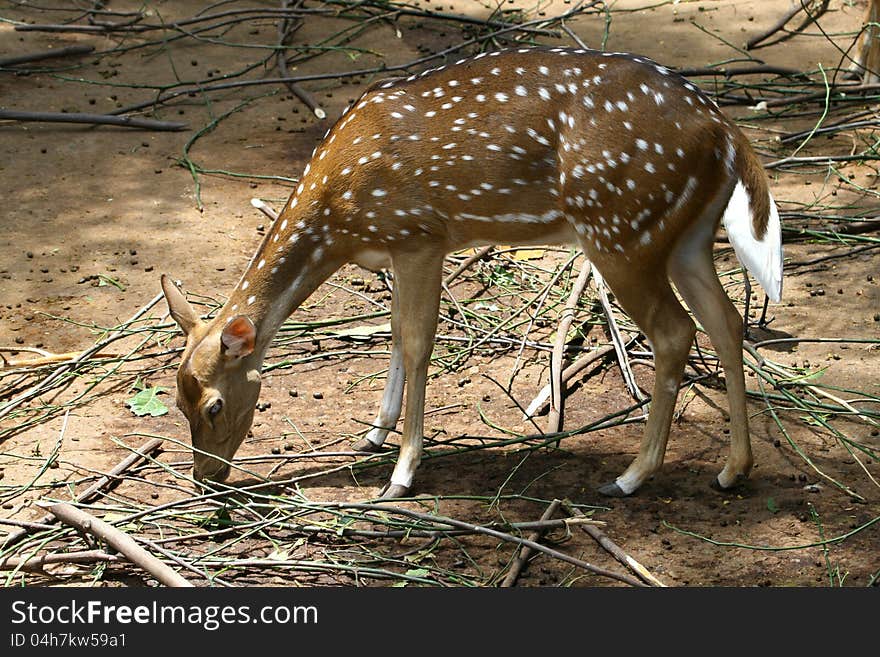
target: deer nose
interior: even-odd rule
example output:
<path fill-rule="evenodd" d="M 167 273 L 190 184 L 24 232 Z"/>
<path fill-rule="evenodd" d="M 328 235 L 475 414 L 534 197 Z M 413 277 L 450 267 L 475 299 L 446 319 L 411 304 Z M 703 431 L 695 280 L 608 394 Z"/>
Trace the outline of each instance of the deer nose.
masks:
<path fill-rule="evenodd" d="M 198 482 L 223 482 L 228 478 L 230 471 L 230 465 L 211 459 L 204 462 L 198 462 L 194 463 L 193 472 L 194 479 Z"/>

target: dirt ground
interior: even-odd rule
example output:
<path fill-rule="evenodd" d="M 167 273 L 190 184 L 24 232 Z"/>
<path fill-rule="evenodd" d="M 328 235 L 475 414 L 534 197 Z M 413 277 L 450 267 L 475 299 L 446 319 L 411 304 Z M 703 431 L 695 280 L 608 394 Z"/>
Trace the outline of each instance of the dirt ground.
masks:
<path fill-rule="evenodd" d="M 443 455 L 462 436 L 510 437 L 502 431 L 535 433 L 511 399 L 525 406 L 548 380 L 549 352 L 512 345 L 478 351 L 449 371 L 437 364 L 429 383 L 426 425 L 429 455 L 420 468 L 413 493 L 427 500 L 405 504 L 474 523 L 536 520 L 552 498 L 565 498 L 592 510 L 609 536 L 670 586 L 866 586 L 880 570 L 878 525 L 863 527 L 880 517 L 876 423 L 830 416 L 835 428 L 869 451 L 861 451 L 797 410 L 779 410 L 785 436 L 760 396 L 759 380 L 749 371 L 751 429 L 756 465 L 750 480 L 733 492 L 719 493 L 708 486 L 728 453 L 727 402 L 717 380 L 702 380 L 682 392 L 663 470 L 626 500 L 603 498 L 595 489 L 623 471 L 639 449 L 641 422 L 566 438 L 560 448 L 520 452 L 517 445 Z M 249 203 L 254 196 L 280 208 L 322 134 L 371 78 L 305 84 L 329 115 L 319 121 L 280 84 L 183 96 L 148 117 L 188 123 L 186 132 L 164 132 L 59 124 L 0 122 L 0 348 L 11 363 L 36 357 L 29 347 L 55 353 L 82 352 L 159 294 L 159 275 L 167 271 L 202 303 L 223 302 L 259 243 L 270 221 Z M 0 519 L 31 522 L 43 515 L 39 500 L 69 498 L 150 436 L 169 437 L 158 460 L 188 475 L 191 465 L 186 420 L 173 404 L 174 374 L 181 340 L 160 301 L 145 317 L 168 328 L 114 342 L 107 350 L 117 355 L 139 347 L 141 358 L 90 372 L 0 418 Z M 236 456 L 254 473 L 284 480 L 339 465 L 335 472 L 301 480 L 298 489 L 312 501 L 363 500 L 377 496 L 392 465 L 351 471 L 344 457 L 319 462 L 282 458 L 312 448 L 346 450 L 375 416 L 388 361 L 387 331 L 358 339 L 297 328 L 272 350 L 252 433 Z M 817 377 L 875 412 L 880 378 L 880 274 L 876 250 L 847 255 L 852 243 L 800 239 L 786 244 L 785 299 L 769 308 L 770 328 L 753 330 L 751 338 L 846 338 L 851 342 L 785 342 L 760 349 L 763 356 L 785 366 L 805 368 Z M 269 54 L 262 50 L 184 39 L 120 53 L 85 56 L 74 66 L 38 64 L 30 75 L 0 70 L 0 103 L 5 109 L 105 113 L 155 96 L 149 85 L 215 79 Z M 739 48 L 789 10 L 789 0 L 715 1 L 650 3 L 627 0 L 611 4 L 610 24 L 595 14 L 568 23 L 589 46 L 598 47 L 607 28 L 607 49 L 639 52 L 673 67 L 749 65 Z M 809 170 L 769 170 L 771 188 L 788 227 L 799 227 L 804 212 L 874 217 L 878 206 L 876 171 L 866 163 L 842 162 Z M 813 72 L 834 70 L 858 30 L 865 2 L 832 0 L 828 14 L 796 36 L 753 53 L 769 65 Z M 390 22 L 355 38 L 359 56 L 335 52 L 298 67 L 297 72 L 339 71 L 375 64 L 377 50 L 393 65 L 456 42 L 447 27 L 401 17 L 399 36 Z M 388 305 L 389 294 L 377 275 L 346 265 L 292 317 L 297 322 L 366 315 Z M 55 23 L 75 17 L 3 1 L 0 14 L 0 57 L 76 44 L 91 44 L 99 51 L 147 37 L 14 31 L 12 21 Z M 566 429 L 578 428 L 633 403 L 613 359 L 579 378 L 566 406 Z M 510 561 L 512 545 L 466 535 L 424 557 L 468 582 L 495 583 Z M 194 493 L 173 471 L 150 465 L 121 481 L 99 513 L 167 503 Z M 776 135 L 814 127 L 816 115 L 781 114 L 772 121 L 755 121 L 758 111 L 738 105 L 724 110 L 738 119 L 766 161 L 791 155 L 798 142 L 778 142 Z M 143 585 L 150 580 L 116 563 L 95 576 L 91 567 L 72 567 L 3 581 L 36 585 Z M 296 568 L 226 575 L 231 583 L 387 585 L 387 581 L 332 570 L 316 573 Z M 606 586 L 612 582 L 542 556 L 520 576 L 519 586 Z M 577 530 L 553 543 L 555 549 L 607 568 L 621 568 L 586 535 Z M 136 417 L 126 404 L 137 383 L 169 389 L 160 399 L 171 409 L 166 415 Z M 272 43 L 276 20 L 263 18 L 222 34 L 229 43 Z M 479 289 L 492 270 L 485 263 L 451 289 L 459 300 L 491 299 L 494 288 Z M 864 146 L 849 133 L 810 144 L 800 155 L 851 154 Z M 0 405 L 37 381 L 29 371 L 6 367 L 0 380 Z M 192 16 L 208 2 L 148 2 L 165 21 Z M 490 2 L 443 0 L 443 10 L 487 17 Z M 263 558 L 281 547 L 251 536 L 231 550 Z M 510 261 L 518 267 L 551 270 L 569 254 L 549 249 L 540 260 Z M 294 35 L 297 43 L 319 43 L 326 23 L 308 22 Z M 285 550 L 311 561 L 320 550 L 287 537 Z M 188 155 L 200 167 L 214 171 L 194 177 L 182 161 L 188 141 L 204 129 Z M 745 297 L 740 276 L 727 276 L 724 284 L 741 309 Z M 528 338 L 552 344 L 553 324 L 541 321 Z M 736 268 L 730 250 L 718 242 L 718 271 Z M 650 391 L 653 371 L 636 364 L 639 386 Z M 585 327 L 586 340 L 608 343 L 602 326 Z M 872 103 L 833 109 L 829 119 L 876 106 Z M 409 543 L 368 547 L 401 555 Z M 229 483 L 248 484 L 254 477 L 234 471 Z M 557 14 L 570 3 L 551 2 L 540 10 Z M 136 9 L 141 3 L 111 2 L 112 10 Z M 247 79 L 277 74 L 260 65 Z M 344 326 L 387 323 L 384 315 Z M 847 539 L 818 548 L 817 542 L 851 533 Z M 867 128 L 858 139 L 873 143 L 877 133 Z M 509 396 L 495 383 L 512 379 Z"/>

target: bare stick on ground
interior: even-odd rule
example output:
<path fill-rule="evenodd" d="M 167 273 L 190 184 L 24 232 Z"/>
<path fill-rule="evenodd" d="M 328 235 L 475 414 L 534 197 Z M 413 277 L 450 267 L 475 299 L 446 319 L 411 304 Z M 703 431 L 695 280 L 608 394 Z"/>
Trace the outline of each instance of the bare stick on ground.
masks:
<path fill-rule="evenodd" d="M 49 507 L 50 512 L 61 521 L 83 532 L 96 536 L 121 553 L 130 561 L 147 572 L 163 585 L 171 587 L 192 587 L 192 584 L 167 565 L 149 553 L 130 536 L 80 509 L 66 503 L 57 503 Z"/>
<path fill-rule="evenodd" d="M 257 198 L 252 198 L 250 202 L 252 206 L 260 211 L 274 222 L 277 219 L 278 215 L 277 211 L 261 199 Z"/>
<path fill-rule="evenodd" d="M 11 120 L 23 122 L 75 123 L 80 124 L 105 125 L 160 131 L 180 131 L 188 129 L 188 124 L 179 122 L 169 122 L 126 116 L 119 116 L 99 114 L 51 112 L 36 112 L 9 110 L 0 110 L 0 120 Z"/>
<path fill-rule="evenodd" d="M 666 587 L 666 585 L 652 574 L 639 562 L 629 555 L 598 528 L 594 525 L 582 525 L 583 530 L 590 536 L 604 549 L 612 555 L 615 559 L 628 568 L 644 582 L 654 587 Z M 576 517 L 584 517 L 583 513 L 567 501 L 563 501 L 562 506 L 569 515 Z"/>
<path fill-rule="evenodd" d="M 551 394 L 551 403 L 547 426 L 547 433 L 555 433 L 560 431 L 562 424 L 565 388 L 562 378 L 563 360 L 567 335 L 575 315 L 575 310 L 592 271 L 592 266 L 589 261 L 585 260 L 561 315 L 557 329 L 557 334 L 551 358 L 550 378 Z"/>
<path fill-rule="evenodd" d="M 827 10 L 829 0 L 820 0 L 821 4 L 813 14 L 808 7 L 812 0 L 800 0 L 770 28 L 762 33 L 748 40 L 746 44 L 746 49 L 755 49 L 772 45 L 789 38 L 794 34 L 801 31 L 810 25 Z M 786 30 L 786 34 L 771 42 L 767 43 L 762 43 L 778 32 L 783 30 L 788 22 L 802 10 L 807 14 L 807 18 L 797 27 L 792 30 Z"/>
<path fill-rule="evenodd" d="M 561 385 L 564 386 L 577 375 L 592 364 L 600 360 L 613 351 L 614 351 L 614 345 L 606 345 L 588 353 L 583 356 L 563 370 L 561 376 Z M 539 392 L 526 409 L 523 419 L 527 419 L 535 415 L 547 402 L 551 395 L 551 384 L 548 382 Z"/>
<path fill-rule="evenodd" d="M 636 401 L 641 402 L 645 400 L 645 396 L 637 386 L 629 361 L 628 355 L 607 294 L 607 288 L 601 275 L 597 269 L 593 266 L 593 275 L 599 295 L 601 304 L 604 310 L 608 322 L 609 332 L 617 354 L 622 374 L 628 390 Z"/>
<path fill-rule="evenodd" d="M 26 559 L 22 559 L 15 557 L 6 557 L 0 560 L 0 570 L 20 570 L 28 572 L 42 572 L 46 566 L 61 564 L 90 564 L 98 562 L 117 562 L 121 560 L 118 556 L 109 554 L 101 550 L 89 550 L 65 553 L 51 553 Z"/>
<path fill-rule="evenodd" d="M 500 587 L 513 587 L 520 573 L 527 563 L 533 552 L 528 546 L 520 546 L 518 554 Z M 545 511 L 541 517 L 541 521 L 549 520 L 556 512 L 560 505 L 560 500 L 554 499 Z M 542 536 L 545 530 L 536 530 L 528 537 L 530 541 L 537 542 Z"/>
<path fill-rule="evenodd" d="M 15 56 L 0 58 L 0 67 L 8 67 L 50 59 L 87 54 L 94 51 L 94 47 L 86 45 L 78 45 L 58 49 L 54 49 Z"/>
<path fill-rule="evenodd" d="M 449 285 L 468 268 L 474 263 L 487 256 L 495 247 L 493 246 L 485 246 L 476 251 L 473 255 L 461 262 L 457 268 L 444 279 L 443 283 L 447 286 Z"/>

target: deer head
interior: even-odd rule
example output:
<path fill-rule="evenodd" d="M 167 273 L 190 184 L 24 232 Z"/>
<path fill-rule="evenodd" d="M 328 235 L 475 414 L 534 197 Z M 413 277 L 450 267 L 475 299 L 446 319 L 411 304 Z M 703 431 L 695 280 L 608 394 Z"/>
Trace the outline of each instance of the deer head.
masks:
<path fill-rule="evenodd" d="M 246 315 L 221 316 L 210 322 L 203 321 L 168 276 L 162 275 L 161 284 L 171 315 L 187 337 L 181 365 L 177 374 L 177 405 L 189 422 L 193 447 L 194 477 L 197 481 L 223 481 L 229 476 L 229 464 L 250 429 L 256 404 L 261 388 L 260 370 L 261 360 L 255 351 L 256 327 Z"/>

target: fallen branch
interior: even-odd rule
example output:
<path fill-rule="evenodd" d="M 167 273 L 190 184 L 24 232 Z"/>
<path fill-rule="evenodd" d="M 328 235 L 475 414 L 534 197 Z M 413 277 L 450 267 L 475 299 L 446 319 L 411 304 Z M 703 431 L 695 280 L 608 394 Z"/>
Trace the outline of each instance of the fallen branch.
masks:
<path fill-rule="evenodd" d="M 456 269 L 444 279 L 444 285 L 448 286 L 452 282 L 474 263 L 487 256 L 494 248 L 494 246 L 487 246 L 481 248 L 472 255 L 460 263 Z"/>
<path fill-rule="evenodd" d="M 250 202 L 252 206 L 260 211 L 274 222 L 277 219 L 278 215 L 277 211 L 259 198 L 252 198 Z"/>
<path fill-rule="evenodd" d="M 776 74 L 782 76 L 788 77 L 809 78 L 803 72 L 795 69 L 770 65 L 758 65 L 734 69 L 705 67 L 676 69 L 676 73 L 686 77 L 706 76 L 710 75 L 715 76 L 722 76 L 726 78 L 742 75 L 767 74 Z"/>
<path fill-rule="evenodd" d="M 562 423 L 564 400 L 564 383 L 562 379 L 562 367 L 567 335 L 575 315 L 575 310 L 588 281 L 592 270 L 592 264 L 585 259 L 578 277 L 571 291 L 561 315 L 557 329 L 556 339 L 551 358 L 550 374 L 551 402 L 547 425 L 547 432 L 554 433 L 560 431 Z"/>
<path fill-rule="evenodd" d="M 26 559 L 22 559 L 15 557 L 7 557 L 0 560 L 0 570 L 20 570 L 28 572 L 42 572 L 47 565 L 64 564 L 88 564 L 98 562 L 117 562 L 122 560 L 116 555 L 112 555 L 102 550 L 89 550 L 65 553 L 51 553 Z"/>
<path fill-rule="evenodd" d="M 749 50 L 772 45 L 790 37 L 795 33 L 802 31 L 825 12 L 830 0 L 821 0 L 822 3 L 815 14 L 811 14 L 804 0 L 801 0 L 776 22 L 773 26 L 762 33 L 748 40 L 746 44 L 746 49 Z M 797 27 L 789 33 L 770 43 L 759 44 L 783 29 L 790 20 L 803 10 L 807 15 L 807 18 Z"/>
<path fill-rule="evenodd" d="M 636 383 L 634 375 L 630 366 L 628 357 L 624 343 L 610 304 L 607 293 L 607 288 L 599 271 L 593 266 L 593 273 L 601 304 L 605 312 L 612 341 L 617 354 L 621 370 L 627 389 L 636 401 L 641 402 L 646 399 Z"/>
<path fill-rule="evenodd" d="M 61 521 L 81 531 L 92 535 L 103 540 L 126 557 L 130 561 L 147 572 L 163 585 L 171 587 L 192 587 L 192 584 L 163 562 L 153 556 L 137 543 L 132 537 L 113 527 L 107 523 L 67 503 L 56 503 L 49 507 L 50 512 Z"/>
<path fill-rule="evenodd" d="M 22 64 L 56 58 L 78 55 L 88 54 L 94 51 L 94 47 L 87 45 L 78 45 L 58 49 L 54 49 L 27 54 L 23 55 L 0 58 L 0 67 L 10 67 Z"/>
<path fill-rule="evenodd" d="M 649 585 L 657 587 L 667 587 L 664 583 L 653 575 L 640 563 L 628 554 L 610 539 L 597 526 L 586 524 L 581 528 L 619 562 L 628 568 L 642 580 Z M 567 501 L 563 501 L 562 505 L 568 514 L 577 517 L 582 517 L 586 515 Z"/>
<path fill-rule="evenodd" d="M 167 122 L 135 117 L 100 114 L 72 113 L 40 112 L 32 112 L 12 110 L 0 110 L 0 120 L 9 120 L 25 122 L 74 123 L 80 124 L 109 125 L 158 131 L 180 131 L 188 129 L 188 124 L 179 122 Z"/>
<path fill-rule="evenodd" d="M 561 384 L 564 385 L 582 371 L 614 350 L 614 345 L 606 345 L 585 355 L 563 370 L 561 376 Z M 526 409 L 523 420 L 533 417 L 549 399 L 551 395 L 551 384 L 548 382 L 539 392 Z"/>
<path fill-rule="evenodd" d="M 3 361 L 0 369 L 12 369 L 38 367 L 71 361 L 81 354 L 81 352 L 54 353 L 41 349 L 30 347 L 0 347 L 0 360 Z M 11 361 L 2 355 L 2 352 L 22 352 L 35 353 L 40 355 L 40 357 L 27 360 L 19 360 Z M 105 357 L 118 358 L 118 354 L 95 353 L 93 357 Z"/>
<path fill-rule="evenodd" d="M 520 546 L 518 554 L 506 576 L 500 586 L 505 588 L 514 586 L 519 574 L 527 563 L 533 552 L 528 546 Z M 541 521 L 547 521 L 555 514 L 560 505 L 560 500 L 554 499 L 541 516 Z M 542 536 L 545 530 L 540 529 L 535 531 L 528 537 L 530 541 L 537 542 Z"/>

